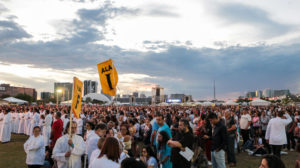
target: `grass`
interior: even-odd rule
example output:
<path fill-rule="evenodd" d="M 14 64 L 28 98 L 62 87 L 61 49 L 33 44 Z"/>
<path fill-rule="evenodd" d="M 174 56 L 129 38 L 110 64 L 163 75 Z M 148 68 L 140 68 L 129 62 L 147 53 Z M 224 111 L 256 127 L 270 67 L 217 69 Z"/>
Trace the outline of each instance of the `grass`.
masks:
<path fill-rule="evenodd" d="M 9 143 L 4 144 L 0 144 L 0 168 L 23 168 L 27 167 L 25 163 L 26 157 L 23 146 L 28 137 L 23 135 L 12 135 L 12 141 Z M 259 157 L 250 156 L 249 157 L 247 153 L 241 153 L 236 155 L 237 161 L 237 168 L 258 168 L 260 164 L 261 158 Z M 282 158 L 286 166 L 286 168 L 293 168 L 295 164 L 295 160 L 298 158 L 298 154 L 295 152 L 289 152 L 289 154 L 287 155 L 283 155 Z"/>

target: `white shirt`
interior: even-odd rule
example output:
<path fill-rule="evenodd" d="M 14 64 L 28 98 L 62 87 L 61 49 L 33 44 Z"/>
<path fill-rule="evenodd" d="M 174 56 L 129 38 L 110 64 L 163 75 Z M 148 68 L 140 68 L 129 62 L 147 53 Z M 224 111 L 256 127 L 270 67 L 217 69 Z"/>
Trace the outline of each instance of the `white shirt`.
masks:
<path fill-rule="evenodd" d="M 248 128 L 246 128 L 248 124 L 249 121 L 251 121 L 251 116 L 248 114 L 244 114 L 246 115 L 241 115 L 240 124 L 240 128 L 243 129 L 250 129 L 250 125 L 249 124 Z"/>
<path fill-rule="evenodd" d="M 286 132 L 285 128 L 292 120 L 290 116 L 287 113 L 283 116 L 286 116 L 287 119 L 283 119 L 279 117 L 274 118 L 269 121 L 266 132 L 265 139 L 268 140 L 269 140 L 269 144 L 274 145 L 280 145 L 287 144 Z"/>
<path fill-rule="evenodd" d="M 45 153 L 44 141 L 42 136 L 41 135 L 37 137 L 33 136 L 29 136 L 31 137 L 26 141 L 24 145 L 24 149 L 27 155 L 26 160 L 26 164 L 29 165 L 44 165 Z"/>
<path fill-rule="evenodd" d="M 120 163 L 119 165 L 118 163 L 108 159 L 105 154 L 104 156 L 100 158 L 96 158 L 91 164 L 90 166 L 89 164 L 89 168 L 118 168 L 120 167 Z"/>
<path fill-rule="evenodd" d="M 99 149 L 95 149 L 92 153 L 89 159 L 89 166 L 100 154 L 101 150 L 98 148 Z"/>
<path fill-rule="evenodd" d="M 86 143 L 86 151 L 88 155 L 89 160 L 92 153 L 95 149 L 98 149 L 98 146 L 97 145 L 100 138 L 97 134 L 95 134 L 95 133 L 91 135 L 88 139 Z"/>

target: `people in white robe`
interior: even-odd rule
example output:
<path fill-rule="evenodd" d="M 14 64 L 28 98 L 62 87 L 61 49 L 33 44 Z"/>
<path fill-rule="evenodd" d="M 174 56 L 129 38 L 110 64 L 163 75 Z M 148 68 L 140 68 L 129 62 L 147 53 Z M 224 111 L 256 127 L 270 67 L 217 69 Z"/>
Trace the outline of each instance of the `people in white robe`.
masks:
<path fill-rule="evenodd" d="M 57 140 L 53 150 L 53 154 L 52 157 L 55 161 L 57 163 L 57 167 L 60 168 L 81 168 L 81 156 L 84 154 L 85 150 L 85 144 L 82 137 L 77 135 L 76 134 L 77 124 L 76 122 L 72 122 L 71 131 L 71 139 L 69 134 L 64 135 Z M 70 124 L 68 123 L 66 128 L 69 132 L 70 134 L 69 128 Z"/>
<path fill-rule="evenodd" d="M 73 120 L 76 121 L 77 125 L 77 130 L 76 134 L 81 135 L 82 135 L 83 125 L 83 121 L 79 115 L 79 118 L 78 119 L 76 118 Z"/>
<path fill-rule="evenodd" d="M 1 110 L 0 113 L 0 136 L 2 134 L 2 130 L 4 117 L 5 115 L 4 114 L 4 110 Z"/>
<path fill-rule="evenodd" d="M 0 139 L 0 140 L 2 143 L 6 143 L 10 141 L 11 137 L 11 112 L 10 114 L 11 110 L 12 109 L 8 109 L 4 112 L 4 116 L 1 130 Z"/>
<path fill-rule="evenodd" d="M 16 133 L 15 130 L 15 125 L 16 115 L 16 111 L 14 110 L 12 110 L 11 115 L 11 131 L 12 133 Z"/>
<path fill-rule="evenodd" d="M 102 123 L 98 125 L 97 125 L 95 129 L 95 134 L 92 134 L 89 138 L 86 143 L 86 153 L 88 154 L 88 158 L 90 161 L 90 157 L 93 151 L 98 148 L 98 145 L 97 144 L 99 139 L 101 138 L 105 138 L 106 133 L 107 129 L 106 125 Z"/>
<path fill-rule="evenodd" d="M 24 134 L 25 120 L 25 114 L 22 110 L 19 114 L 19 121 L 18 134 Z"/>
<path fill-rule="evenodd" d="M 51 115 L 49 110 L 46 110 L 45 115 L 46 113 L 45 122 L 45 123 L 43 131 L 44 144 L 45 146 L 49 146 L 50 144 L 51 127 L 52 119 L 52 115 Z"/>
<path fill-rule="evenodd" d="M 29 137 L 29 138 L 24 145 L 24 149 L 27 155 L 26 160 L 26 164 L 27 164 L 29 168 L 34 167 L 34 168 L 38 168 L 44 165 L 45 155 L 45 150 L 43 136 L 41 136 L 41 130 L 39 126 L 37 126 L 33 128 L 33 135 Z"/>
<path fill-rule="evenodd" d="M 26 135 L 30 136 L 31 132 L 30 134 L 31 125 L 31 122 L 33 114 L 29 109 L 27 116 L 27 120 L 26 131 Z"/>
<path fill-rule="evenodd" d="M 100 153 L 99 157 L 93 160 L 91 164 L 90 163 L 89 168 L 119 168 L 120 166 L 119 162 L 120 156 L 120 149 L 119 142 L 116 138 L 112 137 L 108 137 L 106 138 Z"/>
<path fill-rule="evenodd" d="M 34 132 L 32 132 L 34 127 L 37 126 L 39 126 L 40 117 L 39 113 L 37 113 L 35 109 L 34 109 L 31 120 L 30 128 L 29 131 L 31 132 L 29 132 L 31 136 L 33 133 Z"/>
<path fill-rule="evenodd" d="M 40 116 L 39 125 L 41 129 L 41 133 L 43 133 L 43 130 L 45 126 L 45 115 L 44 114 L 40 114 Z"/>

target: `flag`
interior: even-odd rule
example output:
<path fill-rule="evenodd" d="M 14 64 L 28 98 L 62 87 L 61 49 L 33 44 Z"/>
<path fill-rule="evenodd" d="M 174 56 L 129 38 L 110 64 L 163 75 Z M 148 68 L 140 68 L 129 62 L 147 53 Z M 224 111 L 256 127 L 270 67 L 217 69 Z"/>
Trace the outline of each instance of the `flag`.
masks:
<path fill-rule="evenodd" d="M 74 77 L 73 88 L 72 106 L 71 108 L 74 116 L 78 119 L 81 111 L 82 93 L 83 87 L 83 82 L 78 79 L 79 78 Z"/>
<path fill-rule="evenodd" d="M 116 88 L 118 81 L 118 75 L 116 70 L 113 64 L 112 58 L 108 60 L 103 62 L 97 65 L 100 79 L 101 86 L 102 88 L 102 92 L 109 95 L 114 96 L 116 95 Z"/>

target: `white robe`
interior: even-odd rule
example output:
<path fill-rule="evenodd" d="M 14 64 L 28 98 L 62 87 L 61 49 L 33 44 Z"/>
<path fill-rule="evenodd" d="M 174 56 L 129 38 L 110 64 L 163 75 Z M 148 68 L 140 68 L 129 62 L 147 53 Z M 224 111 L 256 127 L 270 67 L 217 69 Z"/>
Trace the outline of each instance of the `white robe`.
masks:
<path fill-rule="evenodd" d="M 51 114 L 48 114 L 45 119 L 45 125 L 43 131 L 44 144 L 45 146 L 49 146 L 50 142 L 51 127 L 52 119 L 52 118 Z"/>
<path fill-rule="evenodd" d="M 81 156 L 84 154 L 85 150 L 85 144 L 82 137 L 75 135 L 72 136 L 72 140 L 74 144 L 74 148 L 71 149 L 70 145 L 68 144 L 69 136 L 70 135 L 66 134 L 58 139 L 53 150 L 53 154 L 52 157 L 55 161 L 56 160 L 58 168 L 81 168 Z M 65 157 L 65 153 L 67 153 L 70 149 L 71 151 L 71 156 L 69 157 Z"/>
<path fill-rule="evenodd" d="M 25 113 L 20 113 L 19 115 L 20 121 L 18 130 L 18 134 L 24 134 L 25 132 L 24 133 L 25 128 L 24 130 L 25 124 Z"/>
<path fill-rule="evenodd" d="M 4 115 L 4 117 L 2 129 L 0 137 L 0 141 L 3 143 L 5 142 L 9 142 L 11 138 L 11 113 L 7 113 L 9 114 Z"/>
<path fill-rule="evenodd" d="M 12 112 L 11 115 L 11 133 L 15 133 L 14 127 L 15 121 L 15 112 Z"/>
<path fill-rule="evenodd" d="M 80 118 L 76 119 L 73 119 L 76 121 L 77 125 L 77 130 L 76 134 L 82 135 L 82 131 L 83 127 L 82 129 L 83 125 L 83 120 Z"/>
<path fill-rule="evenodd" d="M 31 122 L 29 130 L 29 135 L 33 135 L 33 129 L 35 126 L 39 126 L 40 116 L 38 113 L 35 113 L 32 115 Z"/>
<path fill-rule="evenodd" d="M 26 160 L 26 164 L 29 165 L 44 165 L 45 155 L 45 150 L 43 138 L 41 135 L 37 137 L 33 136 L 30 136 L 30 137 L 26 142 L 24 145 L 24 149 L 27 155 Z"/>
<path fill-rule="evenodd" d="M 17 133 L 18 133 L 18 130 L 20 122 L 20 114 L 22 113 L 15 113 L 15 117 L 14 128 L 14 132 Z"/>
<path fill-rule="evenodd" d="M 101 150 L 98 148 L 94 150 L 91 155 L 89 159 L 89 165 L 91 165 L 91 164 L 100 154 Z"/>
<path fill-rule="evenodd" d="M 3 112 L 1 112 L 0 115 L 0 136 L 2 133 L 2 129 L 4 121 L 4 116 L 5 116 Z"/>
<path fill-rule="evenodd" d="M 31 125 L 32 115 L 34 115 L 30 112 L 28 112 L 27 117 L 26 131 L 26 135 L 30 135 L 31 134 L 30 131 Z"/>

